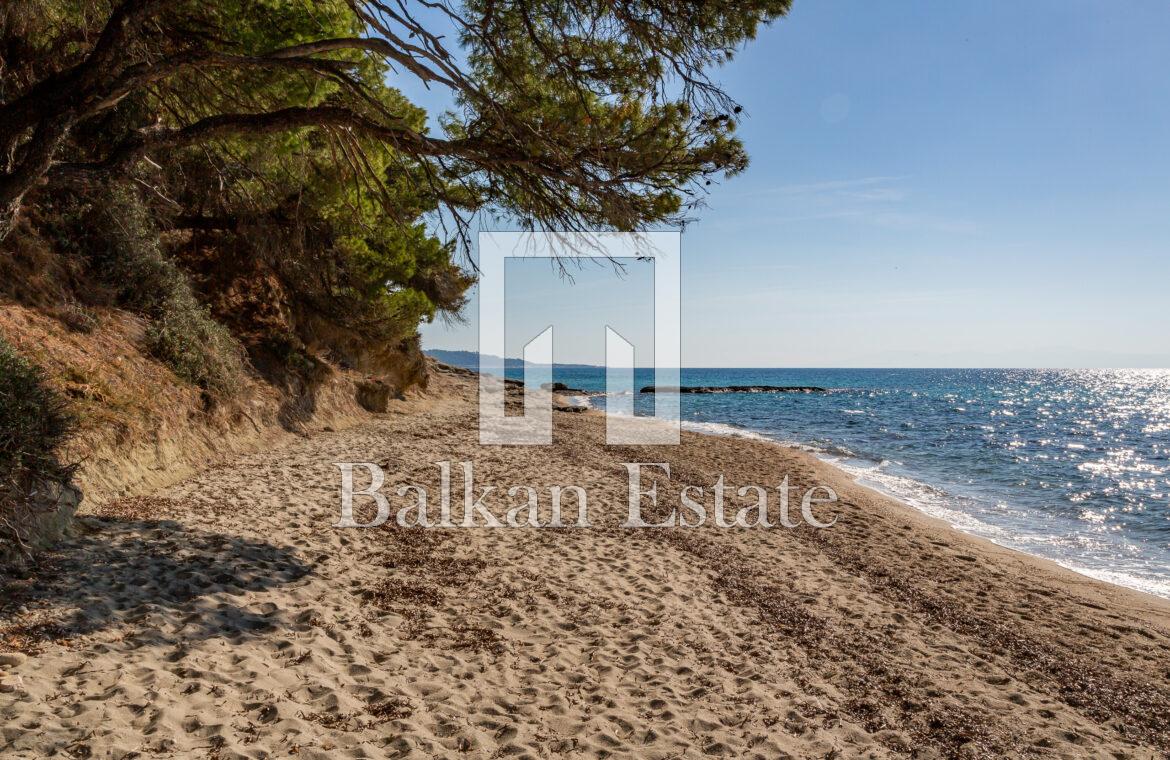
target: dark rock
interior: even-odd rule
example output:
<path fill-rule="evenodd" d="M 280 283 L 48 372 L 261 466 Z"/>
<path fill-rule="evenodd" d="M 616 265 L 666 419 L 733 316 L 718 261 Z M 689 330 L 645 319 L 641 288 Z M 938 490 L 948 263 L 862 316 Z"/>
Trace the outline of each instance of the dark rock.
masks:
<path fill-rule="evenodd" d="M 441 374 L 446 374 L 462 376 L 476 376 L 478 373 L 468 368 L 443 363 L 436 360 L 432 360 L 431 370 Z"/>
<path fill-rule="evenodd" d="M 781 386 L 754 385 L 750 386 L 684 386 L 676 388 L 663 386 L 664 391 L 675 390 L 680 393 L 708 394 L 731 393 L 821 393 L 826 392 L 825 388 L 813 386 Z M 651 385 L 642 388 L 639 393 L 656 393 L 656 387 Z"/>
<path fill-rule="evenodd" d="M 558 382 L 551 383 L 545 383 L 541 384 L 541 389 L 550 390 L 556 393 L 574 394 L 579 395 L 584 395 L 586 391 L 579 389 L 569 387 L 562 383 Z"/>
<path fill-rule="evenodd" d="M 375 413 L 385 413 L 388 409 L 388 403 L 391 398 L 398 395 L 393 387 L 382 379 L 372 378 L 360 381 L 356 384 L 357 389 L 356 400 L 366 410 Z"/>

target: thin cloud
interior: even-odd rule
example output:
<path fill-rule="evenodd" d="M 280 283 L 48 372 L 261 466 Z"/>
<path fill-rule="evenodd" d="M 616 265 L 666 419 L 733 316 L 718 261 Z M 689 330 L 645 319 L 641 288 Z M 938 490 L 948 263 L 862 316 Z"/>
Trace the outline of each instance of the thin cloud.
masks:
<path fill-rule="evenodd" d="M 931 232 L 966 235 L 975 233 L 978 229 L 973 221 L 961 219 L 954 219 L 918 213 L 896 212 L 876 212 L 864 216 L 865 220 L 875 225 L 895 230 L 926 232 Z"/>
<path fill-rule="evenodd" d="M 890 176 L 875 176 L 861 178 L 841 180 L 835 180 L 813 183 L 786 185 L 763 191 L 786 195 L 818 195 L 844 193 L 864 194 L 875 192 L 873 188 L 878 188 L 882 192 L 888 192 L 892 189 L 888 185 L 902 181 L 906 177 Z"/>
<path fill-rule="evenodd" d="M 886 175 L 808 183 L 784 185 L 752 193 L 752 197 L 771 208 L 775 215 L 763 221 L 770 225 L 781 225 L 808 222 L 840 220 L 851 223 L 898 231 L 970 236 L 979 230 L 971 220 L 934 215 L 915 209 L 910 201 L 910 192 L 901 185 L 907 177 Z"/>

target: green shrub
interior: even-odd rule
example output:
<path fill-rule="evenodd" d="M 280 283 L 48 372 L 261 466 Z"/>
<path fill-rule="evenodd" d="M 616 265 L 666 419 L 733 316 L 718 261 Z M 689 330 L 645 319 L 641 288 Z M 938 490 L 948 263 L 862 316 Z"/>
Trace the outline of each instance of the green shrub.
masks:
<path fill-rule="evenodd" d="M 95 265 L 104 280 L 118 288 L 118 301 L 151 318 L 147 333 L 147 348 L 153 356 L 169 366 L 179 377 L 203 389 L 214 399 L 225 400 L 241 388 L 244 371 L 243 350 L 228 330 L 213 319 L 208 310 L 199 303 L 184 272 L 162 251 L 158 231 L 145 204 L 132 188 L 116 185 L 94 210 L 93 229 L 101 243 L 92 254 Z"/>
<path fill-rule="evenodd" d="M 26 554 L 26 545 L 38 518 L 37 495 L 68 483 L 75 468 L 60 464 L 56 452 L 75 429 L 75 421 L 64 400 L 45 384 L 43 373 L 16 353 L 10 345 L 0 339 L 0 557 L 14 548 Z"/>
<path fill-rule="evenodd" d="M 116 290 L 118 303 L 153 317 L 157 315 L 171 297 L 190 289 L 183 271 L 162 252 L 158 230 L 146 205 L 132 188 L 115 184 L 99 199 L 95 200 L 86 223 L 93 238 L 89 255 L 98 276 Z"/>
<path fill-rule="evenodd" d="M 240 389 L 244 372 L 242 349 L 226 328 L 212 319 L 207 310 L 199 304 L 189 291 L 174 293 L 163 304 L 147 331 L 147 348 L 153 356 L 168 365 L 178 376 L 203 389 L 213 398 L 222 400 L 234 396 Z"/>

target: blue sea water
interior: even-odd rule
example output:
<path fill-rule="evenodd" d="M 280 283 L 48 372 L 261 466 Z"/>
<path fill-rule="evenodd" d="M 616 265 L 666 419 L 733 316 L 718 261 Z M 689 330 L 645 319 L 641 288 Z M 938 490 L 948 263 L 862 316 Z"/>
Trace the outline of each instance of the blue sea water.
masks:
<path fill-rule="evenodd" d="M 682 385 L 816 385 L 830 390 L 823 394 L 740 393 L 681 396 L 684 428 L 726 434 L 760 436 L 807 449 L 849 471 L 860 483 L 881 490 L 961 529 L 1012 548 L 1038 555 L 1097 578 L 1170 598 L 1170 370 L 856 369 L 683 369 Z M 554 380 L 594 393 L 582 401 L 604 408 L 604 368 L 556 368 Z M 653 395 L 635 394 L 635 414 L 652 412 Z M 635 389 L 654 383 L 652 371 L 636 371 Z M 522 378 L 522 370 L 508 370 L 509 376 Z"/>

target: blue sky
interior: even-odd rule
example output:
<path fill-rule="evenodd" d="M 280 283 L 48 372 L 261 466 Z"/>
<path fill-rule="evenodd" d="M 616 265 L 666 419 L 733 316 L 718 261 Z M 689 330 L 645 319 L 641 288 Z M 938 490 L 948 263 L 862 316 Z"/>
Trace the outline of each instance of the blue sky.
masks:
<path fill-rule="evenodd" d="M 767 29 L 717 76 L 746 109 L 740 131 L 753 161 L 747 173 L 714 187 L 698 219 L 683 235 L 683 361 L 690 366 L 1170 366 L 1170 4 L 1153 1 L 1031 0 L 1025 3 L 858 2 L 797 0 L 791 15 Z M 526 261 L 509 270 L 509 293 L 525 291 L 523 303 L 509 304 L 509 340 L 555 325 L 557 361 L 602 362 L 605 324 L 623 325 L 641 351 L 648 339 L 649 265 L 632 266 L 623 279 L 606 267 L 586 267 L 569 284 L 547 266 Z M 475 301 L 466 326 L 424 325 L 426 348 L 476 348 Z M 439 97 L 404 85 L 407 95 L 434 111 L 444 105 Z"/>

